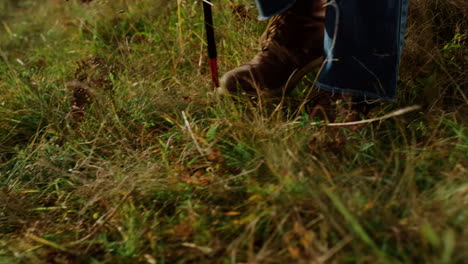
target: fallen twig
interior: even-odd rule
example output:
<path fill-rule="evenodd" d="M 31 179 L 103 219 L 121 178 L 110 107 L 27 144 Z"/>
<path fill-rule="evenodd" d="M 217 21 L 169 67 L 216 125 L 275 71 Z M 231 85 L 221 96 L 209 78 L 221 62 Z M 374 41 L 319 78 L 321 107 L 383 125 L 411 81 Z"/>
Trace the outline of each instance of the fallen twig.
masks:
<path fill-rule="evenodd" d="M 352 126 L 371 123 L 378 121 L 380 121 L 399 116 L 421 109 L 421 105 L 416 105 L 412 106 L 396 110 L 390 113 L 380 117 L 369 119 L 357 121 L 340 123 L 331 123 L 325 125 L 333 127 L 344 126 Z"/>

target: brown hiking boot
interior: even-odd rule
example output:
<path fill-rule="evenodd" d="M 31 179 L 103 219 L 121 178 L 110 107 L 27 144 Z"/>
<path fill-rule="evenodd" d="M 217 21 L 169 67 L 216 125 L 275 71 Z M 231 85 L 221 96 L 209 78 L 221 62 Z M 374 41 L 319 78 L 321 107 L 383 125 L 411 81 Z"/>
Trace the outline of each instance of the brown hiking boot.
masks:
<path fill-rule="evenodd" d="M 320 64 L 323 52 L 324 23 L 325 13 L 325 0 L 298 0 L 296 4 L 288 10 L 281 14 L 271 18 L 261 41 L 262 50 L 248 63 L 228 72 L 221 78 L 219 92 L 221 94 L 231 93 L 235 94 L 240 93 L 246 95 L 265 95 L 274 96 L 283 95 L 296 85 L 302 77 Z"/>

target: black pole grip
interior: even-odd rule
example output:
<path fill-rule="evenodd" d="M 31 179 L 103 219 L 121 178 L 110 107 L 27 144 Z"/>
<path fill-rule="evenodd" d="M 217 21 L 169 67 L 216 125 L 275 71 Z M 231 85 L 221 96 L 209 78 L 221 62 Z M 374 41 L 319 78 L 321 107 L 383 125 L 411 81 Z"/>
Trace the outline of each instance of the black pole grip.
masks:
<path fill-rule="evenodd" d="M 208 3 L 208 0 L 203 0 L 203 6 L 205 21 L 205 25 L 207 37 L 208 47 L 208 54 L 210 59 L 214 59 L 217 58 L 217 53 L 215 39 L 213 23 L 212 9 L 210 3 Z"/>

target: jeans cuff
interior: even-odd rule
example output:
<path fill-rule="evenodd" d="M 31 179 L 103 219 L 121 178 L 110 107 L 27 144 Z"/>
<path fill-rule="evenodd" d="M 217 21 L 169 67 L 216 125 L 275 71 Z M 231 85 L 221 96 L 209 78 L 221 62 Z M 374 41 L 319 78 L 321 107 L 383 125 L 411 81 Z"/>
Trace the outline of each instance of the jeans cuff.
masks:
<path fill-rule="evenodd" d="M 350 94 L 363 97 L 365 102 L 369 103 L 373 103 L 381 101 L 393 102 L 397 101 L 396 97 L 392 97 L 382 96 L 378 94 L 372 92 L 359 90 L 342 88 L 327 85 L 320 82 L 316 83 L 319 88 L 319 89 L 327 91 L 333 93 L 350 93 Z"/>
<path fill-rule="evenodd" d="M 296 2 L 297 1 L 293 1 L 286 6 L 271 14 L 261 14 L 263 13 L 260 7 L 259 10 L 259 15 L 258 19 L 261 21 L 268 19 L 272 17 L 280 14 L 284 12 L 293 6 Z"/>

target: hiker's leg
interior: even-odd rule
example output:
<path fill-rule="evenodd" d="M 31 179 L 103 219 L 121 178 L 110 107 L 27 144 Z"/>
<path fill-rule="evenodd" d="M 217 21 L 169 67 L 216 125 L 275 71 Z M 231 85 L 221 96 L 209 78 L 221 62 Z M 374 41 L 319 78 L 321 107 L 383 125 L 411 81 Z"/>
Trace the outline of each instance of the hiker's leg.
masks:
<path fill-rule="evenodd" d="M 331 0 L 327 9 L 325 41 L 325 58 L 326 62 L 319 78 L 318 84 L 321 89 L 336 93 L 348 92 L 368 98 L 381 99 L 391 101 L 396 100 L 396 88 L 398 71 L 405 30 L 408 4 L 408 0 L 387 0 L 383 1 L 367 0 Z"/>
<path fill-rule="evenodd" d="M 258 9 L 259 11 L 259 17 L 261 20 L 266 19 L 279 14 L 283 12 L 294 5 L 296 2 L 296 0 L 256 0 Z"/>

